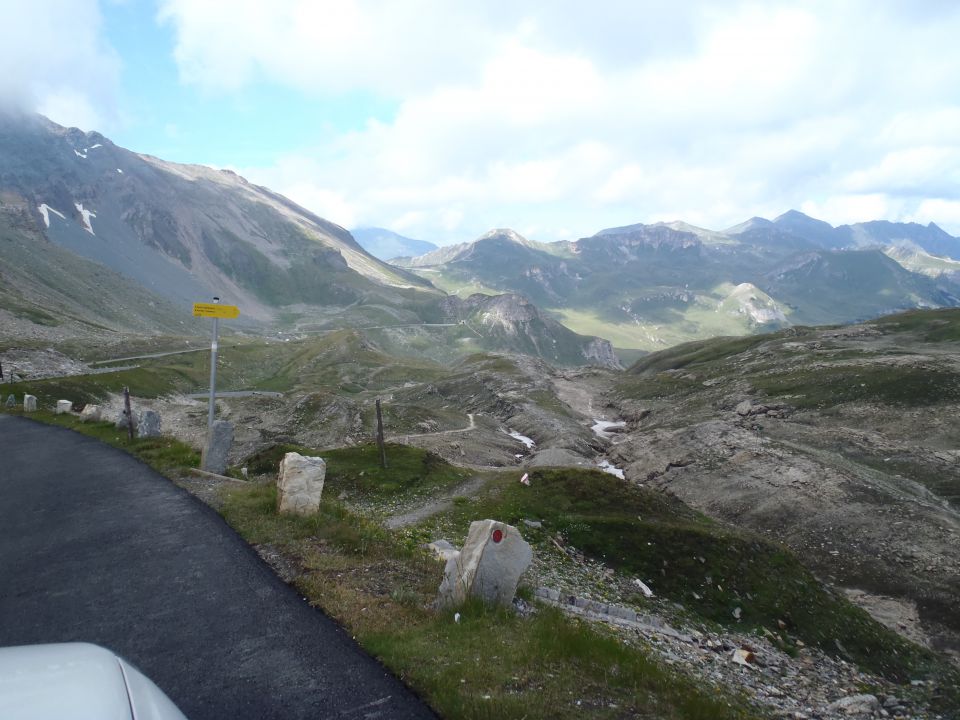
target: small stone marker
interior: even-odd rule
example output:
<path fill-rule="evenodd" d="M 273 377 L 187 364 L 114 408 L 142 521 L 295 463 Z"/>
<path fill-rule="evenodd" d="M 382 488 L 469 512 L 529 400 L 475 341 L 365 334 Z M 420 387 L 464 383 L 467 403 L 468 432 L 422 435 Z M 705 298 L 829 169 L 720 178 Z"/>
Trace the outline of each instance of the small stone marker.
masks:
<path fill-rule="evenodd" d="M 449 557 L 444 572 L 444 578 L 439 589 L 438 606 L 457 606 L 470 597 L 478 597 L 489 603 L 508 605 L 512 603 L 520 576 L 527 568 L 532 560 L 532 549 L 514 526 L 488 519 L 472 522 L 466 541 L 460 553 Z"/>
<path fill-rule="evenodd" d="M 318 512 L 325 478 L 326 462 L 320 457 L 304 456 L 294 452 L 288 452 L 280 463 L 277 481 L 278 495 L 278 511 L 305 515 Z"/>
<path fill-rule="evenodd" d="M 23 408 L 25 412 L 33 412 L 37 410 L 37 399 L 34 395 L 25 394 L 23 402 Z"/>
<path fill-rule="evenodd" d="M 151 438 L 160 436 L 161 422 L 161 418 L 159 413 L 153 410 L 148 409 L 142 413 L 138 427 L 138 437 L 143 438 Z"/>
<path fill-rule="evenodd" d="M 222 474 L 226 470 L 228 455 L 234 439 L 234 425 L 226 420 L 216 420 L 211 428 L 207 446 L 202 454 L 201 469 L 211 473 Z"/>
<path fill-rule="evenodd" d="M 67 414 L 71 413 L 73 409 L 73 405 L 72 401 L 62 399 L 57 401 L 56 407 L 55 414 Z"/>
<path fill-rule="evenodd" d="M 120 410 L 115 421 L 115 428 L 119 430 L 127 430 L 132 421 L 132 428 L 135 432 L 138 426 L 138 416 L 136 411 L 131 411 L 131 416 L 128 420 L 127 414 L 125 410 Z"/>
<path fill-rule="evenodd" d="M 15 395 L 9 394 L 6 400 L 6 408 L 12 408 L 16 406 L 16 400 Z"/>
<path fill-rule="evenodd" d="M 83 409 L 80 414 L 80 422 L 99 422 L 102 418 L 100 405 L 88 404 Z"/>

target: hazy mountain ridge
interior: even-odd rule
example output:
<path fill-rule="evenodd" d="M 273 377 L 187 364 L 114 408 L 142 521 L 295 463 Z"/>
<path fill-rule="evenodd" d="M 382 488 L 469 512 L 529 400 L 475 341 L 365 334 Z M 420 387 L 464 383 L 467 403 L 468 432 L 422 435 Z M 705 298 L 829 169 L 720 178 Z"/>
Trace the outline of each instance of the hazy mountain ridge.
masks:
<path fill-rule="evenodd" d="M 404 236 L 384 228 L 374 227 L 360 227 L 351 230 L 351 234 L 361 247 L 375 257 L 381 260 L 388 261 L 398 257 L 410 257 L 423 255 L 439 248 L 433 243 Z"/>

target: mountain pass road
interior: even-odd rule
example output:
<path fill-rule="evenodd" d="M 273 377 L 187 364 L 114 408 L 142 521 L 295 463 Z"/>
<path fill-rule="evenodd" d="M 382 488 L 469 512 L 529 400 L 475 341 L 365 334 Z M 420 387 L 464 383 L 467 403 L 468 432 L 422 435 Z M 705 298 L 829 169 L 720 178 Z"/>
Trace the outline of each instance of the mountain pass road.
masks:
<path fill-rule="evenodd" d="M 429 708 L 322 613 L 310 607 L 291 587 L 283 583 L 215 512 L 131 456 L 77 433 L 17 417 L 0 415 L 0 646 L 75 641 L 97 642 L 132 662 L 159 685 L 191 720 L 287 718 L 434 718 Z"/>

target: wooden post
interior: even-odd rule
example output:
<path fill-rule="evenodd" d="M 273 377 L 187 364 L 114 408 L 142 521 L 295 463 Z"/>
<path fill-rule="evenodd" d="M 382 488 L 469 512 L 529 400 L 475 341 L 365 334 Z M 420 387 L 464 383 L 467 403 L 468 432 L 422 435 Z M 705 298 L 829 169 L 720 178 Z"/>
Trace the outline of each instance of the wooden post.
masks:
<path fill-rule="evenodd" d="M 384 440 L 381 404 L 379 397 L 376 401 L 377 431 L 377 442 L 379 450 L 381 468 L 386 469 L 387 465 Z"/>
<path fill-rule="evenodd" d="M 129 390 L 126 386 L 123 388 L 124 402 L 124 412 L 127 418 L 128 432 L 128 436 L 129 440 L 133 441 L 133 421 L 130 400 Z"/>

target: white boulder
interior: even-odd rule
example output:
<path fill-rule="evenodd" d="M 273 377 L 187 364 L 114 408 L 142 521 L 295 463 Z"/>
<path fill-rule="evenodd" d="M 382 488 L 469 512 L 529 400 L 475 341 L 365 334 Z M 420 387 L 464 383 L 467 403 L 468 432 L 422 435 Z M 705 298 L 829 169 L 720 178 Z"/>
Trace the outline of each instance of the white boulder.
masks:
<path fill-rule="evenodd" d="M 72 401 L 62 399 L 57 401 L 56 407 L 55 414 L 67 414 L 71 413 L 73 409 L 73 405 Z"/>
<path fill-rule="evenodd" d="M 514 526 L 488 519 L 471 523 L 469 533 L 461 552 L 450 556 L 445 567 L 444 578 L 439 589 L 438 606 L 455 606 L 461 604 L 469 597 L 478 597 L 491 604 L 508 605 L 512 603 L 520 577 L 532 561 L 532 549 Z"/>
<path fill-rule="evenodd" d="M 25 412 L 33 412 L 37 410 L 37 399 L 34 395 L 25 394 L 23 402 L 23 408 Z"/>
<path fill-rule="evenodd" d="M 288 452 L 280 463 L 277 481 L 278 497 L 278 511 L 305 515 L 315 513 L 319 508 L 324 484 L 326 467 L 324 459 L 317 457 L 304 456 L 294 452 Z"/>
<path fill-rule="evenodd" d="M 871 694 L 860 694 L 839 699 L 828 706 L 827 711 L 835 716 L 841 713 L 848 716 L 867 716 L 872 717 L 880 708 L 880 704 L 878 698 Z"/>
<path fill-rule="evenodd" d="M 87 404 L 80 413 L 80 422 L 98 422 L 102 420 L 102 415 L 100 406 L 95 404 Z"/>

